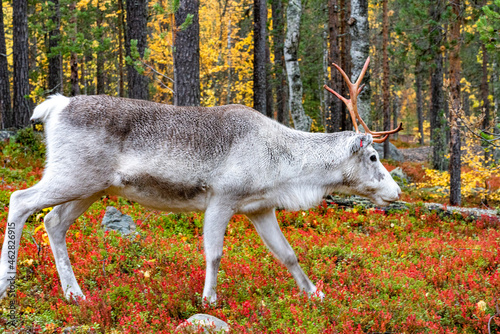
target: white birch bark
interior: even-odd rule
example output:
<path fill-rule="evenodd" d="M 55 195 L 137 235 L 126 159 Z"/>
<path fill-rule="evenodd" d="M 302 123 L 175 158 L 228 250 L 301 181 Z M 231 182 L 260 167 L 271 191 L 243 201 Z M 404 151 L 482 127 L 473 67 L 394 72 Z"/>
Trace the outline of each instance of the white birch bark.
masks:
<path fill-rule="evenodd" d="M 323 72 L 322 85 L 328 85 L 329 81 L 328 62 L 329 58 L 328 39 L 328 25 L 325 24 L 323 35 Z M 328 111 L 329 106 L 328 105 L 330 94 L 326 89 L 323 89 L 323 94 L 320 94 L 320 97 L 322 109 L 322 123 L 326 128 L 326 114 Z"/>
<path fill-rule="evenodd" d="M 298 59 L 298 53 L 300 34 L 300 22 L 302 10 L 301 0 L 289 0 L 287 11 L 287 29 L 284 47 L 284 55 L 286 66 L 289 90 L 289 105 L 295 129 L 303 131 L 309 131 L 312 121 L 310 117 L 305 114 L 302 103 L 303 89 Z"/>
<path fill-rule="evenodd" d="M 369 55 L 369 34 L 368 11 L 368 0 L 351 0 L 351 22 L 353 22 L 350 26 L 351 45 L 350 52 L 352 68 L 352 74 L 351 81 L 354 82 L 359 76 L 365 62 Z M 370 76 L 370 71 L 367 72 L 363 80 L 365 87 L 362 92 L 358 97 L 357 105 L 359 114 L 365 122 L 370 128 L 372 123 L 370 109 L 371 111 L 371 89 L 369 84 Z"/>

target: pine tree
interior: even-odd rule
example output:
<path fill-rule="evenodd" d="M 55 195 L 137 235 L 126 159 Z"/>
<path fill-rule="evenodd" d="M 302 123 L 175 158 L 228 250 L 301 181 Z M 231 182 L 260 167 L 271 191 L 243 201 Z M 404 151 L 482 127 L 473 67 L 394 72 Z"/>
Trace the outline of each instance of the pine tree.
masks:
<path fill-rule="evenodd" d="M 61 40 L 60 23 L 60 5 L 59 0 L 52 0 L 49 4 L 49 9 L 51 13 L 51 16 L 50 20 L 52 28 L 49 32 L 48 37 L 48 89 L 51 94 L 62 92 L 62 58 L 61 53 L 58 47 Z"/>
<path fill-rule="evenodd" d="M 175 22 L 176 26 L 174 60 L 174 74 L 175 86 L 174 104 L 180 106 L 196 106 L 200 105 L 200 62 L 199 29 L 199 0 L 180 0 L 179 5 L 175 13 Z"/>
<path fill-rule="evenodd" d="M 333 63 L 340 64 L 341 60 L 339 41 L 339 31 L 340 27 L 339 22 L 339 17 L 340 7 L 337 0 L 329 0 L 328 5 L 328 42 L 329 46 L 328 51 L 328 64 L 330 68 L 330 78 L 328 86 L 337 92 L 341 92 L 343 80 L 339 71 L 334 68 Z M 327 94 L 325 99 L 327 108 L 325 118 L 325 127 L 327 132 L 336 132 L 340 131 L 341 124 L 342 108 L 343 102 L 331 94 Z"/>
<path fill-rule="evenodd" d="M 449 115 L 449 120 L 451 133 L 450 138 L 450 161 L 449 165 L 450 181 L 450 205 L 461 205 L 461 161 L 460 118 L 459 114 L 462 108 L 460 94 L 461 69 L 460 56 L 460 32 L 462 17 L 462 0 L 450 0 L 449 3 L 455 18 L 451 22 L 451 34 L 452 48 L 450 53 L 449 64 L 451 108 Z"/>
<path fill-rule="evenodd" d="M 17 128 L 25 127 L 30 124 L 30 118 L 31 114 L 30 105 L 28 98 L 29 94 L 29 80 L 28 57 L 28 33 L 27 0 L 18 0 L 13 7 L 13 109 L 14 119 L 13 126 Z"/>
<path fill-rule="evenodd" d="M 254 92 L 254 109 L 266 115 L 267 115 L 266 107 L 267 91 L 266 59 L 266 33 L 267 11 L 267 2 L 264 0 L 254 0 L 254 72 L 253 76 L 254 80 L 254 84 L 253 88 Z"/>
<path fill-rule="evenodd" d="M 12 113 L 10 91 L 9 72 L 7 58 L 7 51 L 6 47 L 4 26 L 3 17 L 3 3 L 4 2 L 0 1 L 0 14 L 2 14 L 2 18 L 0 21 L 0 104 L 1 122 L 0 126 L 4 128 L 14 127 L 14 117 Z"/>
<path fill-rule="evenodd" d="M 125 45 L 126 49 L 126 56 L 135 60 L 143 57 L 147 44 L 147 0 L 126 0 L 126 19 L 127 29 Z M 128 96 L 131 98 L 147 100 L 149 98 L 148 83 L 148 79 L 139 73 L 131 60 L 127 66 L 128 92 Z"/>

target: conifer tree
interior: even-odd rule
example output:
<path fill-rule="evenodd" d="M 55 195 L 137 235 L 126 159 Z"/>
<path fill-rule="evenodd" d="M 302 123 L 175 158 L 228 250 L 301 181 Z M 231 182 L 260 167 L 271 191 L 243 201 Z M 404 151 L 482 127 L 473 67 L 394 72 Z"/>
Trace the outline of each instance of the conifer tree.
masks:
<path fill-rule="evenodd" d="M 8 70 L 7 54 L 3 17 L 3 3 L 4 2 L 0 1 L 0 13 L 2 16 L 2 20 L 0 20 L 0 105 L 1 121 L 0 127 L 4 128 L 8 128 L 14 126 L 14 118 L 12 113 L 10 92 L 9 69 Z"/>
<path fill-rule="evenodd" d="M 174 104 L 180 106 L 196 106 L 200 105 L 200 59 L 199 32 L 199 0 L 180 0 L 179 5 L 175 12 L 175 19 L 176 29 L 174 45 L 175 45 L 174 58 L 174 87 L 175 91 L 174 100 Z"/>

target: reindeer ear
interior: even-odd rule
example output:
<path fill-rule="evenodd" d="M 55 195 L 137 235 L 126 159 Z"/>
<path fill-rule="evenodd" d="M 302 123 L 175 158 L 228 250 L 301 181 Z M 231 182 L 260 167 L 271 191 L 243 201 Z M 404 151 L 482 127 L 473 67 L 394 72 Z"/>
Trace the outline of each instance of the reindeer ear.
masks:
<path fill-rule="evenodd" d="M 363 148 L 364 148 L 373 143 L 373 139 L 371 134 L 359 134 L 355 136 L 351 149 L 353 153 L 358 151 Z"/>

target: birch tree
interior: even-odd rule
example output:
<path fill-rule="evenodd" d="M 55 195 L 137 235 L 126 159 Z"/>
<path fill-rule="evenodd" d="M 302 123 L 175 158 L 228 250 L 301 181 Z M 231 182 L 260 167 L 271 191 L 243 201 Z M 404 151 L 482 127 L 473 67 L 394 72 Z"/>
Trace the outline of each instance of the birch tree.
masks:
<path fill-rule="evenodd" d="M 447 121 L 444 108 L 443 83 L 443 57 L 441 48 L 444 38 L 441 25 L 442 0 L 438 0 L 435 6 L 429 6 L 429 15 L 432 20 L 429 28 L 430 32 L 429 36 L 432 55 L 434 64 L 433 64 L 431 76 L 431 98 L 430 115 L 431 137 L 431 143 L 433 147 L 433 157 L 432 165 L 434 169 L 442 170 L 446 170 L 448 166 L 448 162 L 446 158 L 447 150 L 447 140 L 446 135 L 447 129 Z"/>
<path fill-rule="evenodd" d="M 365 62 L 369 55 L 369 34 L 368 11 L 368 0 L 351 0 L 351 16 L 350 21 L 353 23 L 350 27 L 349 32 L 351 39 L 350 51 L 352 76 L 350 81 L 355 82 L 364 65 Z M 371 91 L 369 83 L 370 79 L 370 73 L 368 70 L 363 80 L 365 87 L 358 97 L 357 105 L 359 114 L 369 127 L 371 125 L 370 109 L 371 101 Z"/>
<path fill-rule="evenodd" d="M 287 28 L 284 51 L 289 90 L 289 106 L 295 129 L 303 131 L 309 131 L 312 121 L 310 117 L 306 115 L 302 103 L 303 90 L 298 58 L 298 52 L 300 36 L 300 23 L 302 12 L 302 7 L 301 0 L 290 0 L 288 4 L 287 13 Z"/>

